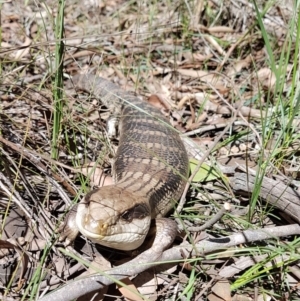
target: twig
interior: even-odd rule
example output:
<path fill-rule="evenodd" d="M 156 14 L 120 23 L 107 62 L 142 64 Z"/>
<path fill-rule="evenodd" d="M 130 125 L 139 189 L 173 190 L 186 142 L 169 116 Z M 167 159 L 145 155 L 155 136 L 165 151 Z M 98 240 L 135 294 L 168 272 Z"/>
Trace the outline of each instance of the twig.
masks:
<path fill-rule="evenodd" d="M 7 196 L 7 197 L 20 207 L 23 212 L 27 217 L 27 218 L 31 220 L 35 223 L 39 219 L 32 210 L 26 203 L 23 204 L 21 200 L 23 200 L 22 199 L 18 192 L 15 188 L 13 184 L 9 181 L 10 180 L 6 177 L 0 171 L 0 190 L 2 190 Z"/>
<path fill-rule="evenodd" d="M 224 204 L 218 212 L 209 220 L 204 224 L 202 226 L 196 227 L 188 227 L 187 230 L 193 232 L 197 232 L 202 231 L 206 229 L 213 227 L 211 226 L 213 225 L 221 219 L 226 211 L 230 211 L 231 209 L 231 207 L 229 203 L 224 203 Z"/>
<path fill-rule="evenodd" d="M 0 136 L 0 141 L 15 151 L 35 165 L 43 172 L 48 176 L 51 181 L 53 179 L 49 176 L 51 175 L 57 181 L 63 185 L 71 195 L 76 196 L 76 192 L 67 181 L 55 173 L 50 171 L 48 167 L 41 162 L 41 161 L 38 157 L 42 158 L 46 160 L 55 165 L 59 165 L 65 167 L 69 169 L 73 169 L 69 167 L 68 166 L 58 162 L 45 155 L 41 154 L 39 154 L 20 145 L 15 144 L 11 142 Z"/>
<path fill-rule="evenodd" d="M 181 134 L 181 137 L 186 137 L 204 133 L 210 131 L 218 130 L 223 128 L 228 124 L 226 123 L 221 123 L 217 124 L 214 124 L 203 127 Z M 249 127 L 249 123 L 245 123 L 244 121 L 234 121 L 232 124 L 232 126 L 242 126 Z"/>
<path fill-rule="evenodd" d="M 224 243 L 224 238 L 220 239 L 221 242 L 205 240 L 200 242 L 194 246 L 189 244 L 177 246 L 163 252 L 161 256 L 151 263 L 146 261 L 150 254 L 146 251 L 129 262 L 104 273 L 103 271 L 102 275 L 97 274 L 84 278 L 75 280 L 55 291 L 39 299 L 39 301 L 50 301 L 54 300 L 59 301 L 70 301 L 91 292 L 102 289 L 102 288 L 119 280 L 135 275 L 144 271 L 151 267 L 157 266 L 167 262 L 181 261 L 190 256 L 197 256 L 215 251 L 232 247 L 240 244 L 264 240 L 272 238 L 277 238 L 283 236 L 296 235 L 300 235 L 300 226 L 297 224 L 285 226 L 273 227 L 256 230 L 249 230 L 226 237 Z"/>

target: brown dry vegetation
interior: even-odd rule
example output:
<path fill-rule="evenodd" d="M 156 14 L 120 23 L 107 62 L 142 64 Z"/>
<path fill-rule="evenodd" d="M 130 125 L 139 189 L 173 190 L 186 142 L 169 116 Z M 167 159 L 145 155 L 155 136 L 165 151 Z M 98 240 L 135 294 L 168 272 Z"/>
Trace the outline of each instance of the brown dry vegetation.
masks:
<path fill-rule="evenodd" d="M 147 1 L 110 1 L 90 0 L 66 2 L 64 17 L 64 57 L 63 61 L 65 84 L 61 120 L 55 145 L 53 135 L 55 108 L 53 97 L 55 68 L 55 19 L 58 9 L 57 1 L 28 1 L 14 0 L 1 3 L 0 150 L 0 195 L 2 231 L 0 261 L 1 300 L 35 300 L 79 276 L 90 272 L 82 261 L 91 262 L 100 269 L 110 269 L 107 262 L 103 265 L 100 252 L 113 264 L 124 262 L 129 255 L 99 247 L 80 237 L 68 251 L 76 255 L 70 256 L 58 242 L 55 231 L 72 203 L 76 202 L 93 186 L 101 185 L 103 171 L 109 176 L 111 161 L 117 146 L 117 141 L 108 141 L 105 132 L 105 124 L 108 114 L 104 107 L 99 110 L 98 101 L 74 90 L 67 76 L 83 72 L 96 73 L 120 85 L 125 89 L 135 91 L 145 99 L 162 108 L 174 127 L 182 133 L 194 167 L 205 160 L 204 167 L 197 172 L 178 210 L 177 220 L 181 220 L 181 238 L 192 244 L 206 238 L 225 237 L 244 230 L 289 225 L 300 221 L 299 182 L 299 115 L 298 50 L 297 11 L 292 1 L 260 1 L 259 8 L 263 15 L 259 17 L 252 2 L 243 0 Z M 210 254 L 185 255 L 185 264 L 177 263 L 160 270 L 151 269 L 126 282 L 150 300 L 259 300 L 300 300 L 298 238 L 291 235 L 248 244 Z M 129 299 L 128 291 L 111 286 L 104 293 L 104 300 Z M 213 224 L 201 230 L 199 226 L 208 221 L 228 202 L 232 208 Z M 181 244 L 179 236 L 174 245 Z"/>

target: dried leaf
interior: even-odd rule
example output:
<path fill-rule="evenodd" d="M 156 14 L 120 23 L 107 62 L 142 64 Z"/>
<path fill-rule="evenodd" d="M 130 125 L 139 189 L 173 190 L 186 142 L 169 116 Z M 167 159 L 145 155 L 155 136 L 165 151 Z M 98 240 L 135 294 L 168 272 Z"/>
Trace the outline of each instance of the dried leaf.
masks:
<path fill-rule="evenodd" d="M 208 298 L 209 301 L 224 301 L 224 299 L 220 298 L 214 294 L 209 294 L 207 298 Z"/>
<path fill-rule="evenodd" d="M 30 50 L 30 48 L 28 47 L 23 48 L 23 46 L 29 46 L 31 44 L 32 40 L 28 37 L 26 37 L 26 38 L 23 44 L 22 44 L 20 49 L 16 51 L 14 56 L 17 60 L 22 58 L 28 54 Z"/>
<path fill-rule="evenodd" d="M 121 281 L 127 286 L 122 286 L 118 285 L 118 288 L 119 290 L 125 298 L 131 301 L 142 301 L 145 299 L 141 297 L 139 292 L 135 286 L 128 277 L 125 279 Z"/>
<path fill-rule="evenodd" d="M 151 95 L 148 100 L 149 103 L 153 106 L 159 109 L 165 109 L 166 107 L 160 100 L 160 98 L 156 95 Z"/>
<path fill-rule="evenodd" d="M 252 301 L 253 299 L 249 297 L 243 295 L 235 294 L 232 299 L 232 301 Z"/>
<path fill-rule="evenodd" d="M 261 83 L 263 87 L 270 89 L 274 88 L 274 87 L 276 83 L 276 78 L 275 74 L 270 70 L 272 69 L 266 68 L 261 68 L 257 73 L 258 79 Z"/>
<path fill-rule="evenodd" d="M 226 280 L 220 280 L 222 281 L 218 281 L 211 289 L 214 294 L 219 297 L 223 300 L 227 301 L 231 301 L 231 296 L 230 285 L 228 281 Z"/>

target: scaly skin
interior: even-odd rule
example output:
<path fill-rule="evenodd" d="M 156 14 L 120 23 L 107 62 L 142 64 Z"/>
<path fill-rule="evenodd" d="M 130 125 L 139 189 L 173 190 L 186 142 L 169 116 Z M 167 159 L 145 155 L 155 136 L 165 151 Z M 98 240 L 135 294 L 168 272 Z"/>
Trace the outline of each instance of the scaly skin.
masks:
<path fill-rule="evenodd" d="M 138 248 L 143 242 L 149 230 L 151 219 L 163 217 L 174 207 L 175 203 L 181 195 L 185 185 L 188 172 L 188 157 L 184 146 L 179 136 L 159 110 L 109 81 L 94 75 L 80 75 L 72 78 L 76 88 L 93 93 L 103 104 L 109 108 L 114 115 L 120 115 L 120 140 L 113 167 L 114 185 L 107 186 L 91 191 L 67 217 L 65 224 L 62 228 L 62 237 L 72 241 L 80 231 L 84 235 L 99 244 L 123 250 L 132 250 Z M 176 232 L 176 224 L 169 219 L 161 218 L 158 224 L 165 223 L 165 229 L 173 229 L 172 238 Z"/>

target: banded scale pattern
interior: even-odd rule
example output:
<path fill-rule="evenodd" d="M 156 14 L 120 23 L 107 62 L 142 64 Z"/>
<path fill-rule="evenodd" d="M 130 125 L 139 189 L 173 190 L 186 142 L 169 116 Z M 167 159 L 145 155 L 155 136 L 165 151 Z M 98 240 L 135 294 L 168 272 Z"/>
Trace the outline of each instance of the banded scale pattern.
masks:
<path fill-rule="evenodd" d="M 66 239 L 67 244 L 71 243 L 79 232 L 95 242 L 105 246 L 122 250 L 134 250 L 143 244 L 154 219 L 155 239 L 151 248 L 154 255 L 160 253 L 171 244 L 176 236 L 177 228 L 175 221 L 162 217 L 171 209 L 182 193 L 185 185 L 188 172 L 188 157 L 184 146 L 176 130 L 172 128 L 168 121 L 158 110 L 131 93 L 125 91 L 109 81 L 94 75 L 80 75 L 73 78 L 73 82 L 77 88 L 87 91 L 95 95 L 110 110 L 112 114 L 120 118 L 119 128 L 120 132 L 120 140 L 113 167 L 114 184 L 95 189 L 89 193 L 68 213 L 64 223 L 59 229 L 61 233 L 60 240 Z"/>
<path fill-rule="evenodd" d="M 115 157 L 113 169 L 113 174 L 117 186 L 126 190 L 129 190 L 145 197 L 149 200 L 152 218 L 163 216 L 174 206 L 174 202 L 178 200 L 184 188 L 188 171 L 188 157 L 184 146 L 178 134 L 158 109 L 143 101 L 132 93 L 126 91 L 106 79 L 92 75 L 79 75 L 72 78 L 75 86 L 83 90 L 91 92 L 113 113 L 120 115 L 120 137 L 119 146 Z"/>

